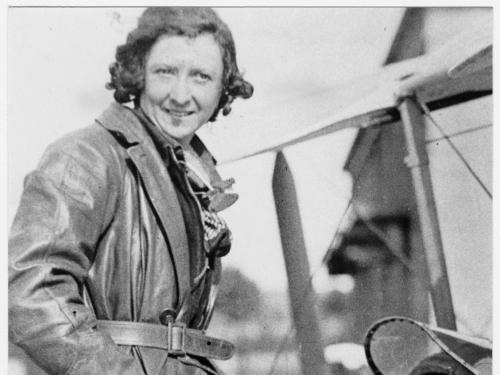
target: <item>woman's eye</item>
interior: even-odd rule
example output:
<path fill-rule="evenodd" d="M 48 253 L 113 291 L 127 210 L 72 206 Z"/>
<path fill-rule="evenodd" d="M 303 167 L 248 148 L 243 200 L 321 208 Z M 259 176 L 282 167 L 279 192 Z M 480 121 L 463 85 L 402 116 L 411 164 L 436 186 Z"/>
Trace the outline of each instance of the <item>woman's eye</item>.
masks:
<path fill-rule="evenodd" d="M 194 75 L 194 76 L 197 81 L 204 82 L 209 81 L 211 80 L 211 76 L 202 72 L 196 72 Z"/>

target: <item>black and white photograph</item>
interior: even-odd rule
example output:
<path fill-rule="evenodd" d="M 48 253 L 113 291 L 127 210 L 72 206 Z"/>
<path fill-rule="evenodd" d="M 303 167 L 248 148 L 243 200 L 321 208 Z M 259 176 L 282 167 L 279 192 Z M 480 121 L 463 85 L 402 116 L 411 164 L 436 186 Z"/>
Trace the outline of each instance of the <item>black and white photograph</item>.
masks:
<path fill-rule="evenodd" d="M 8 334 L 8 375 L 493 375 L 493 271 L 494 225 L 493 36 L 494 10 L 492 6 L 183 6 L 166 3 L 152 6 L 41 6 L 9 4 L 6 8 L 6 245 L 5 323 Z"/>

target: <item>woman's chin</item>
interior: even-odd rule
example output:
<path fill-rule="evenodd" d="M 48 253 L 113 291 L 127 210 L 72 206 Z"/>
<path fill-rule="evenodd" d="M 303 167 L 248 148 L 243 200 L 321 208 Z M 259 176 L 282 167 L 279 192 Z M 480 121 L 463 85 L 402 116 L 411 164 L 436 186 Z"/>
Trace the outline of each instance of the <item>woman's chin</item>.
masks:
<path fill-rule="evenodd" d="M 202 125 L 199 125 L 191 119 L 184 119 L 180 121 L 170 121 L 167 123 L 160 123 L 161 129 L 169 136 L 177 140 L 182 143 L 182 139 L 183 140 L 187 139 L 188 141 L 192 138 L 195 133 Z"/>

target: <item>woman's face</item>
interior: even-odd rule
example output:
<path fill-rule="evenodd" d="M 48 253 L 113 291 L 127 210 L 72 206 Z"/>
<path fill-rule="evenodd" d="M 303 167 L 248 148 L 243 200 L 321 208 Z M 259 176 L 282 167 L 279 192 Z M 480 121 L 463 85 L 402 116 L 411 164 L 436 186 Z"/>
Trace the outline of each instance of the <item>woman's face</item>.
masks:
<path fill-rule="evenodd" d="M 141 107 L 154 123 L 159 126 L 170 136 L 174 138 L 184 146 L 188 145 L 196 131 L 207 122 L 217 107 L 222 89 L 223 63 L 221 50 L 211 34 L 202 34 L 194 38 L 179 36 L 164 35 L 157 40 L 146 57 L 145 66 L 145 86 L 140 97 L 140 103 Z"/>

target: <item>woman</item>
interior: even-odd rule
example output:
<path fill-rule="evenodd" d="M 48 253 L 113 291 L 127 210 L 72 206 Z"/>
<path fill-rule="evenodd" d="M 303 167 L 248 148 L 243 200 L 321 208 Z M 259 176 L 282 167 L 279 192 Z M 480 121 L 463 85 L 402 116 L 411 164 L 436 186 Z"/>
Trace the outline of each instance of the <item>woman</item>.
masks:
<path fill-rule="evenodd" d="M 235 202 L 236 196 L 226 191 L 232 181 L 222 181 L 214 168 L 214 160 L 194 133 L 205 123 L 215 120 L 220 110 L 226 115 L 236 97 L 249 98 L 254 88 L 239 74 L 233 39 L 227 26 L 209 8 L 148 8 L 140 18 L 137 28 L 129 34 L 125 45 L 117 47 L 116 62 L 110 66 L 111 80 L 107 87 L 114 90 L 115 102 L 90 126 L 67 136 L 49 146 L 36 170 L 27 176 L 20 206 L 12 226 L 9 247 L 9 338 L 23 349 L 37 364 L 51 374 L 205 374 L 218 373 L 210 359 L 225 359 L 231 356 L 232 344 L 204 335 L 210 316 L 220 269 L 220 258 L 230 250 L 230 231 L 216 212 Z"/>

